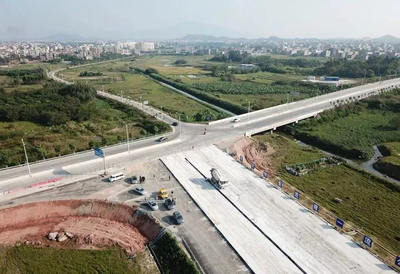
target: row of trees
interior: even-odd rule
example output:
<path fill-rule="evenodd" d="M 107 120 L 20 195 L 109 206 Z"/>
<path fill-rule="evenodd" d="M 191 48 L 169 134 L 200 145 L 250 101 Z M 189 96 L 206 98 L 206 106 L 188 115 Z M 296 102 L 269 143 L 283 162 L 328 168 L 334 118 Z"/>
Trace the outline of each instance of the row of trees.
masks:
<path fill-rule="evenodd" d="M 11 77 L 13 79 L 12 82 L 13 85 L 16 86 L 22 83 L 23 84 L 25 85 L 36 84 L 46 79 L 46 74 L 43 68 L 35 68 L 37 69 L 33 69 L 11 70 L 0 70 L 0 75 L 3 75 Z"/>
<path fill-rule="evenodd" d="M 315 69 L 315 74 L 320 75 L 330 75 L 344 77 L 354 78 L 367 77 L 369 78 L 379 76 L 385 76 L 399 74 L 400 72 L 400 62 L 398 58 L 380 57 L 372 56 L 366 61 L 360 61 L 341 59 L 337 59 L 326 62 L 322 67 Z"/>
<path fill-rule="evenodd" d="M 104 74 L 101 72 L 94 72 L 88 71 L 84 71 L 80 73 L 79 76 L 81 77 L 96 76 L 101 76 Z"/>

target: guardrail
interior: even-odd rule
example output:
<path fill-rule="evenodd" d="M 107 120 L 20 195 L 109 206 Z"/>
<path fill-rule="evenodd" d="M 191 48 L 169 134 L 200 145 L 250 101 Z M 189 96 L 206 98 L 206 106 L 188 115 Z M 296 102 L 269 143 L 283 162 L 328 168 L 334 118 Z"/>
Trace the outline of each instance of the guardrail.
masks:
<path fill-rule="evenodd" d="M 340 218 L 335 214 L 314 201 L 297 188 L 286 182 L 277 176 L 272 180 L 268 180 L 267 176 L 264 175 L 264 171 L 257 170 L 253 164 L 249 166 L 244 163 L 240 160 L 240 155 L 234 155 L 236 156 L 231 155 L 235 160 L 264 179 L 268 183 L 272 185 L 277 189 L 288 195 L 298 201 L 298 202 L 312 213 L 322 219 L 329 224 L 340 233 L 341 233 L 351 236 L 354 242 L 358 244 L 361 248 L 365 249 L 384 262 L 394 270 L 400 273 L 400 256 L 398 256 L 388 248 L 378 242 L 375 237 L 366 235 L 361 229 L 350 223 Z"/>

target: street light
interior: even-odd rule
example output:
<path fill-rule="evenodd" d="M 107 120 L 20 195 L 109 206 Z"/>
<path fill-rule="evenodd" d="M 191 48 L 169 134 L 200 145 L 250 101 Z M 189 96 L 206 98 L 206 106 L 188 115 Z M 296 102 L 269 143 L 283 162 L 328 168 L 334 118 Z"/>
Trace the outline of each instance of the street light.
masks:
<path fill-rule="evenodd" d="M 248 120 L 248 124 L 249 122 L 249 118 L 250 106 L 250 102 L 247 98 L 246 100 L 248 103 L 248 114 L 247 116 Z"/>
<path fill-rule="evenodd" d="M 122 121 L 126 128 L 127 140 L 128 149 L 128 153 L 130 153 L 130 147 L 129 140 L 128 125 L 123 121 Z"/>
<path fill-rule="evenodd" d="M 181 141 L 182 127 L 180 117 L 181 114 L 178 114 L 178 118 L 180 129 L 180 138 L 179 138 Z"/>
<path fill-rule="evenodd" d="M 32 177 L 30 168 L 27 154 L 25 144 L 23 139 L 21 139 L 23 145 L 25 156 L 28 169 L 29 175 L 31 177 Z"/>

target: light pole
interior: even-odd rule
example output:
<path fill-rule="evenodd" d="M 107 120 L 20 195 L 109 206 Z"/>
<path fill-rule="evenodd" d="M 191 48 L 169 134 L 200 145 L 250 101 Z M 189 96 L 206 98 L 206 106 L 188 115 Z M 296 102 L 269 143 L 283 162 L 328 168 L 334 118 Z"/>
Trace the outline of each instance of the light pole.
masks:
<path fill-rule="evenodd" d="M 248 103 L 248 112 L 247 119 L 248 117 L 248 122 L 249 124 L 249 120 L 250 106 L 250 102 L 247 98 L 246 100 Z"/>
<path fill-rule="evenodd" d="M 180 117 L 181 114 L 178 114 L 178 118 L 180 130 L 180 134 L 179 137 L 181 138 L 179 138 L 181 141 L 182 127 Z"/>
<path fill-rule="evenodd" d="M 121 96 L 123 102 L 123 90 L 121 90 Z"/>
<path fill-rule="evenodd" d="M 130 147 L 129 140 L 128 125 L 123 121 L 122 121 L 126 128 L 127 141 L 128 149 L 128 153 L 130 153 Z"/>
<path fill-rule="evenodd" d="M 21 139 L 23 145 L 24 151 L 25 156 L 28 169 L 29 175 L 31 177 L 32 177 L 30 168 L 27 154 L 25 144 L 23 139 Z"/>

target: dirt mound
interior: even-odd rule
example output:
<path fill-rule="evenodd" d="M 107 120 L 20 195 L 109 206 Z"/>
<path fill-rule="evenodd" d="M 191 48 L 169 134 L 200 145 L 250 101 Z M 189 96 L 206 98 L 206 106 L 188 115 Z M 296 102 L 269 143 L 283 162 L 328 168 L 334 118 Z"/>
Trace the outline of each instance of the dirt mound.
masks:
<path fill-rule="evenodd" d="M 243 156 L 243 161 L 246 165 L 250 165 L 251 163 L 255 164 L 257 170 L 261 171 L 268 171 L 269 175 L 272 176 L 276 173 L 271 169 L 271 159 L 269 156 L 273 155 L 275 152 L 274 148 L 268 144 L 263 143 L 254 141 L 248 138 L 242 138 L 234 143 L 229 149 L 230 153 L 234 154 L 239 161 L 240 156 Z"/>
<path fill-rule="evenodd" d="M 136 207 L 132 207 L 127 205 L 95 200 L 91 201 L 83 200 L 69 200 L 63 201 L 42 202 L 22 205 L 2 210 L 0 210 L 0 244 L 7 245 L 12 245 L 18 242 L 25 242 L 34 244 L 72 246 L 80 248 L 96 248 L 100 246 L 109 245 L 119 246 L 132 253 L 142 250 L 145 244 L 156 237 L 162 228 L 155 219 L 139 211 Z M 67 232 L 73 234 L 74 237 L 62 243 L 52 242 L 45 237 L 51 232 Z"/>

